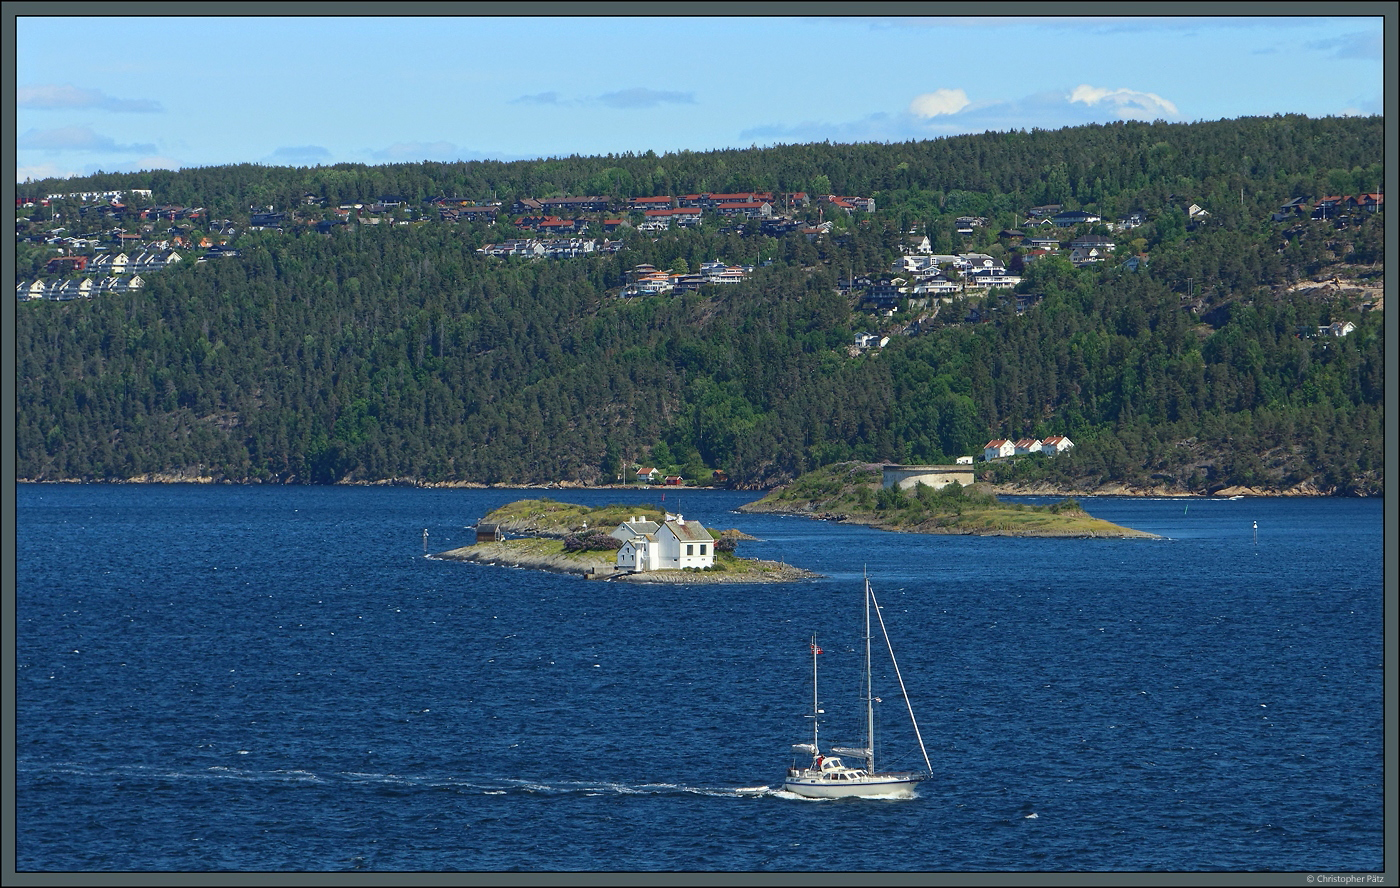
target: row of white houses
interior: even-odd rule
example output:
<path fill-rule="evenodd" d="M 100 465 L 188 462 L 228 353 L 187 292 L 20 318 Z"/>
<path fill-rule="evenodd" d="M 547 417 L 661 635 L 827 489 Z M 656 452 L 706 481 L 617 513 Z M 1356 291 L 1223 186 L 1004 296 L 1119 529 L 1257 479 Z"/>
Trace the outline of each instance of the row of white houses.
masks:
<path fill-rule="evenodd" d="M 35 301 L 40 300 L 65 301 L 113 293 L 122 293 L 143 288 L 145 281 L 138 275 L 120 275 L 96 279 L 92 278 L 21 281 L 16 287 L 17 301 Z"/>
<path fill-rule="evenodd" d="M 491 256 L 523 256 L 533 258 L 566 258 L 584 255 L 596 252 L 618 252 L 622 247 L 622 241 L 616 241 L 576 238 L 563 238 L 559 239 L 520 239 L 507 241 L 497 244 L 487 244 L 477 250 L 478 253 Z"/>
<path fill-rule="evenodd" d="M 100 272 L 116 275 L 152 272 L 162 270 L 183 261 L 179 253 L 172 249 L 148 248 L 129 255 L 125 251 L 113 254 L 101 253 L 93 256 L 84 269 L 95 273 Z"/>
<path fill-rule="evenodd" d="M 1066 436 L 1051 436 L 1044 439 L 1025 438 L 1013 441 L 1008 439 L 993 439 L 984 446 L 984 461 L 992 461 L 996 459 L 1040 453 L 1053 455 L 1072 449 L 1074 445 Z"/>

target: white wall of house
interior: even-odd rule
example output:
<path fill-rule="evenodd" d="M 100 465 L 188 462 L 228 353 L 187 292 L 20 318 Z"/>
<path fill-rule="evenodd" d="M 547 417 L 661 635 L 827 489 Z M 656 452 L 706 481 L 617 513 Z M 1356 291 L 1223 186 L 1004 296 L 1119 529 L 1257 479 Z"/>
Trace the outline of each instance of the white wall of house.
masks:
<path fill-rule="evenodd" d="M 618 551 L 616 563 L 619 569 L 636 571 L 680 569 L 691 568 L 704 569 L 714 566 L 714 541 L 699 522 L 685 522 L 682 516 L 667 516 L 667 521 L 652 533 L 634 535 L 625 541 Z M 620 526 L 612 535 L 617 536 L 630 526 L 630 522 Z M 651 528 L 657 526 L 646 521 Z"/>

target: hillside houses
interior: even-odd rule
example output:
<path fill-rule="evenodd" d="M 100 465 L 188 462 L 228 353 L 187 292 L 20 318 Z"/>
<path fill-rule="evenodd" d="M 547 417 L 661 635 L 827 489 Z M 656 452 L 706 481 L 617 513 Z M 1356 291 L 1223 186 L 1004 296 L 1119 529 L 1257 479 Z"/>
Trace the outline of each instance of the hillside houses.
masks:
<path fill-rule="evenodd" d="M 651 209 L 671 209 L 675 207 L 675 199 L 669 196 L 664 196 L 641 197 L 630 199 L 628 209 L 633 212 L 644 212 Z"/>
<path fill-rule="evenodd" d="M 657 208 L 643 210 L 644 220 L 637 228 L 642 231 L 665 230 L 672 224 L 689 227 L 701 224 L 703 213 L 702 207 L 682 207 L 673 208 Z"/>
<path fill-rule="evenodd" d="M 523 230 L 531 230 L 556 237 L 584 232 L 588 226 L 588 221 L 582 218 L 566 219 L 551 215 L 526 216 L 516 220 L 515 226 Z"/>
<path fill-rule="evenodd" d="M 179 253 L 162 242 L 150 245 L 132 254 L 125 252 L 59 256 L 48 261 L 45 271 L 58 276 L 52 279 L 20 280 L 16 287 L 17 301 L 65 301 L 90 298 L 106 294 L 143 289 L 145 282 L 141 275 L 157 272 L 183 261 Z"/>
<path fill-rule="evenodd" d="M 544 214 L 552 212 L 607 212 L 611 205 L 611 200 L 608 196 L 590 195 L 588 196 L 573 196 L 541 198 L 523 197 L 516 200 L 509 209 L 512 214 Z"/>
<path fill-rule="evenodd" d="M 40 300 L 59 301 L 92 298 L 102 295 L 139 290 L 145 286 L 144 280 L 138 275 L 124 275 L 99 278 L 86 277 L 81 279 L 28 280 L 19 282 L 16 287 L 17 301 L 35 301 Z"/>
<path fill-rule="evenodd" d="M 182 261 L 180 254 L 174 250 L 162 248 L 158 245 L 152 245 L 129 256 L 124 251 L 115 254 L 105 253 L 95 255 L 87 265 L 87 270 L 118 275 L 133 273 L 148 273 L 165 269 Z"/>
<path fill-rule="evenodd" d="M 1101 221 L 1101 217 L 1093 212 L 1077 211 L 1061 211 L 1052 216 L 1050 220 L 1054 226 L 1063 228 L 1072 227 L 1083 224 L 1093 224 Z"/>
<path fill-rule="evenodd" d="M 753 270 L 753 266 L 729 265 L 718 259 L 702 263 L 697 273 L 673 273 L 658 269 L 649 264 L 636 265 L 629 273 L 630 282 L 623 288 L 620 295 L 624 297 L 655 295 L 673 291 L 678 293 L 696 290 L 705 285 L 722 285 L 742 282 Z"/>
<path fill-rule="evenodd" d="M 739 206 L 745 206 L 765 203 L 772 204 L 774 198 L 772 192 L 707 193 L 682 195 L 677 200 L 678 207 L 684 207 L 719 210 Z"/>
<path fill-rule="evenodd" d="M 1353 210 L 1361 210 L 1367 212 L 1376 212 L 1383 208 L 1383 193 L 1362 194 L 1356 197 L 1343 195 L 1330 195 L 1319 198 L 1311 215 L 1312 220 L 1320 220 L 1335 219 L 1349 215 Z"/>
<path fill-rule="evenodd" d="M 837 209 L 843 210 L 849 215 L 857 212 L 874 213 L 876 208 L 874 198 L 869 197 L 826 195 L 818 198 L 819 204 L 827 205 Z"/>
<path fill-rule="evenodd" d="M 1085 235 L 1071 240 L 1069 259 L 1076 266 L 1081 266 L 1100 263 L 1110 256 L 1116 248 L 1116 244 L 1111 239 L 1096 235 Z"/>
<path fill-rule="evenodd" d="M 440 196 L 427 199 L 425 203 L 428 208 L 436 208 L 441 221 L 453 222 L 464 221 L 475 221 L 494 222 L 500 213 L 502 205 L 500 201 L 481 202 L 466 198 Z"/>
<path fill-rule="evenodd" d="M 887 307 L 897 301 L 901 294 L 919 298 L 934 296 L 947 297 L 967 290 L 990 289 L 1009 289 L 1019 285 L 1022 279 L 1019 275 L 1010 274 L 999 260 L 987 254 L 969 252 L 954 255 L 912 253 L 904 255 L 891 266 L 895 274 L 909 277 L 893 279 L 900 282 L 896 292 L 889 290 L 894 281 L 870 285 L 867 298 L 878 305 Z M 957 272 L 963 278 L 959 283 L 946 277 L 949 271 Z"/>
<path fill-rule="evenodd" d="M 994 439 L 984 445 L 983 458 L 987 462 L 1019 456 L 1025 456 L 1040 453 L 1051 456 L 1061 453 L 1073 448 L 1073 444 L 1066 436 L 1051 436 L 1044 439 L 1024 438 L 1013 441 L 1009 439 Z"/>
<path fill-rule="evenodd" d="M 1059 235 L 1051 231 L 1044 231 L 1027 234 L 1023 237 L 1022 246 L 1028 249 L 1042 249 L 1052 251 L 1059 250 L 1061 242 Z"/>
<path fill-rule="evenodd" d="M 49 202 L 64 200 L 72 200 L 86 202 L 119 202 L 123 200 L 127 192 L 123 190 L 110 190 L 106 191 L 96 191 L 47 194 L 45 200 Z M 153 192 L 149 189 L 130 189 L 130 193 L 134 196 L 150 199 Z"/>
<path fill-rule="evenodd" d="M 486 256 L 503 257 L 516 256 L 530 258 L 569 258 L 586 255 L 596 252 L 619 252 L 622 248 L 622 242 L 616 241 L 576 238 L 557 238 L 547 239 L 531 238 L 510 240 L 499 243 L 490 243 L 478 248 L 476 252 Z"/>

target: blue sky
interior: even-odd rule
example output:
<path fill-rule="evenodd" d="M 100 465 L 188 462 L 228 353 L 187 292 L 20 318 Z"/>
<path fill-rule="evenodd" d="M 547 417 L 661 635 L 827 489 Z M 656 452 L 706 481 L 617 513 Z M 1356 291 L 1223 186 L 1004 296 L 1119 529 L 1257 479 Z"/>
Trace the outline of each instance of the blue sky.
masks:
<path fill-rule="evenodd" d="M 658 153 L 805 142 L 900 141 L 991 130 L 1054 128 L 1122 119 L 1192 121 L 1287 113 L 1321 116 L 1383 113 L 1383 23 L 1376 3 L 1373 16 L 1205 17 L 204 17 L 18 17 L 16 31 L 16 179 L 249 162 L 280 165 L 503 159 L 654 151 Z"/>

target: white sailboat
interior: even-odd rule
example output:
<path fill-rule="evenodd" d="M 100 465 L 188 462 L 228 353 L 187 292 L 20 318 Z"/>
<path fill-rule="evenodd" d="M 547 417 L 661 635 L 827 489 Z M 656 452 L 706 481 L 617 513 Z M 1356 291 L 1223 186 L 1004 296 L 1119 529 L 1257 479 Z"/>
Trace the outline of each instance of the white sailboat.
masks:
<path fill-rule="evenodd" d="M 917 783 L 931 775 L 932 768 L 914 716 L 877 600 L 867 576 L 865 580 L 865 662 L 866 744 L 864 748 L 832 747 L 830 751 L 838 755 L 823 755 L 819 742 L 819 716 L 823 713 L 817 694 L 817 655 L 821 652 L 814 635 L 811 644 L 813 663 L 813 739 L 811 743 L 794 744 L 793 751 L 812 755 L 811 762 L 807 767 L 790 766 L 784 782 L 785 791 L 809 798 L 829 798 L 903 796 L 911 795 Z M 926 772 L 880 772 L 875 768 L 874 697 L 871 681 L 871 612 L 873 605 L 927 768 Z M 864 759 L 864 767 L 845 765 L 840 755 Z"/>

